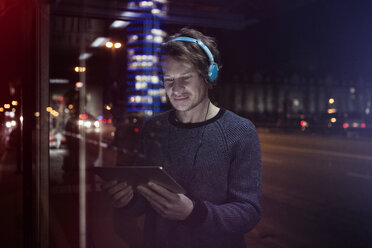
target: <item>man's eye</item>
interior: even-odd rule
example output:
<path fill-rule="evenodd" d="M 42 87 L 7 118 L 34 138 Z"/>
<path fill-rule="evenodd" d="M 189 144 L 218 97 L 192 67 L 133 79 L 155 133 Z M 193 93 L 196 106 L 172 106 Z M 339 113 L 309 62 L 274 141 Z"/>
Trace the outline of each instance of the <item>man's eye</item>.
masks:
<path fill-rule="evenodd" d="M 165 79 L 164 82 L 164 84 L 169 85 L 173 83 L 173 80 L 169 79 Z"/>

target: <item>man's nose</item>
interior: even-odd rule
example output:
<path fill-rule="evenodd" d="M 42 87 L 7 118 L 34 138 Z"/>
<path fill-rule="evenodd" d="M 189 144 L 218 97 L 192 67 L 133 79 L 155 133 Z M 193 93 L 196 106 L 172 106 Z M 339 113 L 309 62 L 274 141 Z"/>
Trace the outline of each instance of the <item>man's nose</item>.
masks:
<path fill-rule="evenodd" d="M 183 92 L 184 88 L 184 86 L 179 80 L 175 80 L 174 83 L 173 88 L 172 86 L 172 91 L 175 93 L 179 93 Z"/>

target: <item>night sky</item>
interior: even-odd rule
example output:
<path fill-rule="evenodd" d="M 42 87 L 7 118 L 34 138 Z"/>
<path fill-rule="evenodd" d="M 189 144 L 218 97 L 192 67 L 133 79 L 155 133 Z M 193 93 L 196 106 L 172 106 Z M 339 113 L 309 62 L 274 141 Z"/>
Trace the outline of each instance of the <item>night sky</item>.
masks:
<path fill-rule="evenodd" d="M 310 77 L 323 77 L 329 75 L 342 80 L 354 80 L 362 78 L 368 81 L 372 78 L 371 68 L 372 60 L 372 17 L 371 13 L 372 7 L 372 2 L 363 0 L 353 1 L 341 1 L 330 0 L 326 1 L 318 1 L 304 6 L 291 12 L 282 14 L 263 20 L 257 24 L 248 27 L 243 31 L 216 31 L 224 63 L 224 68 L 230 76 L 234 71 L 239 74 L 259 72 L 290 75 L 296 73 Z"/>

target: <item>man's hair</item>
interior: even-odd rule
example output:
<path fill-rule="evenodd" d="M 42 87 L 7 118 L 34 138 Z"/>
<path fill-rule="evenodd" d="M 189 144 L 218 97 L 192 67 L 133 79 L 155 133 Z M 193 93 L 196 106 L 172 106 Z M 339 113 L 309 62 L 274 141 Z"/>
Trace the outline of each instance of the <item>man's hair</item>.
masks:
<path fill-rule="evenodd" d="M 214 82 L 209 81 L 208 73 L 208 69 L 210 65 L 210 61 L 205 51 L 197 44 L 193 42 L 181 41 L 176 41 L 174 42 L 166 42 L 162 47 L 162 53 L 163 57 L 168 56 L 172 57 L 180 61 L 191 64 L 195 69 L 210 88 L 216 84 L 218 76 Z M 178 37 L 188 37 L 196 39 L 202 41 L 208 48 L 212 54 L 214 59 L 214 62 L 217 63 L 218 67 L 221 67 L 220 60 L 220 54 L 217 48 L 217 44 L 214 38 L 205 35 L 198 31 L 194 29 L 188 28 L 183 28 L 177 33 L 168 37 L 166 41 L 169 41 Z"/>

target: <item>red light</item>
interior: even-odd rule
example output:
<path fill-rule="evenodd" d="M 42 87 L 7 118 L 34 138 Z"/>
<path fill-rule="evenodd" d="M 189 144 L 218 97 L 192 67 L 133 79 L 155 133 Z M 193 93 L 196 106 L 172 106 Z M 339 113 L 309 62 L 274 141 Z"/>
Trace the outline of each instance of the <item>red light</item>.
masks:
<path fill-rule="evenodd" d="M 300 125 L 303 127 L 307 127 L 308 125 L 308 124 L 305 120 L 301 120 Z"/>
<path fill-rule="evenodd" d="M 350 126 L 349 125 L 348 123 L 344 123 L 343 126 L 344 129 L 346 129 Z"/>
<path fill-rule="evenodd" d="M 88 117 L 88 115 L 86 114 L 80 114 L 79 117 L 81 119 L 87 119 Z"/>
<path fill-rule="evenodd" d="M 138 133 L 139 132 L 139 128 L 134 128 L 134 132 Z"/>
<path fill-rule="evenodd" d="M 361 126 L 361 128 L 366 128 L 366 124 L 364 123 L 362 123 Z"/>
<path fill-rule="evenodd" d="M 112 122 L 112 120 L 110 119 L 108 119 L 108 123 L 111 124 Z"/>
<path fill-rule="evenodd" d="M 105 119 L 103 119 L 103 123 L 105 123 L 106 125 L 107 121 L 106 119 Z"/>

